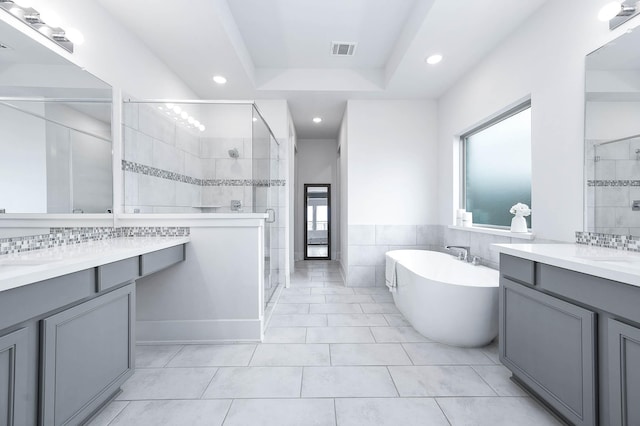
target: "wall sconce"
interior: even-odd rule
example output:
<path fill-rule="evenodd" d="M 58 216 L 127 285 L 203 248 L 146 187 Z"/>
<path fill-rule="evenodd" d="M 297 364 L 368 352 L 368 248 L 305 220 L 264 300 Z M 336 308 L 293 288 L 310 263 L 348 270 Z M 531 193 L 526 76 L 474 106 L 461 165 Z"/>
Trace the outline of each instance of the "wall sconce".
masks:
<path fill-rule="evenodd" d="M 60 25 L 59 19 L 56 14 L 51 12 L 42 14 L 30 6 L 30 1 L 26 0 L 0 0 L 0 8 L 31 27 L 72 54 L 74 50 L 74 43 L 80 46 L 84 41 L 84 37 L 78 30 L 71 28 L 65 31 Z"/>
<path fill-rule="evenodd" d="M 611 31 L 626 22 L 640 13 L 639 1 L 633 0 L 626 0 L 624 1 L 615 1 L 608 3 L 601 8 L 598 17 L 601 21 L 609 21 L 609 27 Z"/>

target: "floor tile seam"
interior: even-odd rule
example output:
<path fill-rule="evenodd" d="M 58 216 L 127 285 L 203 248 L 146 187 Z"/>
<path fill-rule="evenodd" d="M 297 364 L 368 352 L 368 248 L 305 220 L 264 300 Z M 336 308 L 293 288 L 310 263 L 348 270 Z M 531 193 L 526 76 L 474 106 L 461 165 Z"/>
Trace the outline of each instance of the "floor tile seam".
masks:
<path fill-rule="evenodd" d="M 247 366 L 250 366 L 257 351 L 259 345 L 256 345 L 253 351 L 251 356 L 248 361 Z"/>
<path fill-rule="evenodd" d="M 169 364 L 185 349 L 187 345 L 180 345 L 180 347 L 169 359 L 161 368 L 168 368 Z"/>
<path fill-rule="evenodd" d="M 231 410 L 232 405 L 233 406 L 235 399 L 231 399 L 231 401 L 227 408 L 224 416 L 221 423 L 220 422 L 220 426 L 222 426 L 224 425 Z"/>
<path fill-rule="evenodd" d="M 387 373 L 390 378 L 396 392 L 397 396 L 397 397 L 401 397 L 398 387 L 389 368 L 389 366 L 387 366 L 386 369 Z"/>
<path fill-rule="evenodd" d="M 333 398 L 333 402 L 334 418 L 334 424 L 337 426 L 338 424 L 338 417 L 336 403 L 336 398 Z"/>
<path fill-rule="evenodd" d="M 443 415 L 443 416 L 450 426 L 454 426 L 452 422 L 446 414 L 446 413 L 440 404 L 437 398 L 434 397 L 433 399 Z"/>
<path fill-rule="evenodd" d="M 207 384 L 204 388 L 201 394 L 199 399 L 202 400 L 207 391 L 211 385 L 220 368 L 216 368 L 211 378 Z"/>

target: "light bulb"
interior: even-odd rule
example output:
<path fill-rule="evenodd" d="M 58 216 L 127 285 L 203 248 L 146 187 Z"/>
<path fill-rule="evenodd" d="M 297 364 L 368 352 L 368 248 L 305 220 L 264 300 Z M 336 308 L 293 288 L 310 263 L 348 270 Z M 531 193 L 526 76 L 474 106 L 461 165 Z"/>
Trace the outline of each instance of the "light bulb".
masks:
<path fill-rule="evenodd" d="M 322 118 L 318 117 L 314 117 L 312 121 L 317 124 L 321 123 L 322 122 Z"/>
<path fill-rule="evenodd" d="M 71 42 L 76 45 L 81 45 L 84 43 L 85 39 L 83 35 L 78 29 L 72 28 L 67 28 L 69 29 L 65 29 L 65 37 Z"/>
<path fill-rule="evenodd" d="M 40 27 L 38 31 L 48 37 L 52 37 L 53 33 L 53 30 L 48 26 L 44 25 Z"/>
<path fill-rule="evenodd" d="M 40 12 L 40 20 L 47 24 L 49 26 L 55 28 L 60 28 L 62 25 L 62 21 L 60 17 L 54 12 L 46 9 Z"/>
<path fill-rule="evenodd" d="M 608 3 L 601 8 L 598 14 L 598 18 L 600 21 L 607 22 L 615 17 L 621 12 L 622 8 L 620 1 L 614 1 Z"/>
<path fill-rule="evenodd" d="M 189 124 L 194 124 L 195 120 L 193 117 L 188 117 L 188 119 L 187 120 Z"/>
<path fill-rule="evenodd" d="M 195 127 L 199 127 L 200 126 L 200 122 L 197 120 L 195 120 L 193 124 L 194 124 Z"/>
<path fill-rule="evenodd" d="M 224 84 L 228 81 L 227 80 L 224 76 L 218 75 L 217 75 L 213 77 L 213 81 L 217 83 L 218 84 Z"/>
<path fill-rule="evenodd" d="M 184 110 L 181 114 L 181 117 L 186 120 L 189 116 L 187 112 L 185 111 Z"/>
<path fill-rule="evenodd" d="M 442 61 L 443 57 L 441 54 L 436 54 L 429 56 L 426 60 L 427 63 L 431 65 L 433 65 L 437 64 Z"/>
<path fill-rule="evenodd" d="M 202 132 L 204 132 L 205 128 L 205 126 L 201 124 L 199 127 L 199 130 Z"/>
<path fill-rule="evenodd" d="M 252 121 L 255 122 L 257 122 L 257 118 L 255 117 L 253 117 Z"/>
<path fill-rule="evenodd" d="M 175 106 L 174 105 L 173 110 L 176 114 L 180 114 L 182 111 L 181 107 L 177 106 Z"/>
<path fill-rule="evenodd" d="M 9 11 L 10 13 L 20 19 L 24 19 L 25 13 L 23 9 L 19 7 L 12 7 Z"/>

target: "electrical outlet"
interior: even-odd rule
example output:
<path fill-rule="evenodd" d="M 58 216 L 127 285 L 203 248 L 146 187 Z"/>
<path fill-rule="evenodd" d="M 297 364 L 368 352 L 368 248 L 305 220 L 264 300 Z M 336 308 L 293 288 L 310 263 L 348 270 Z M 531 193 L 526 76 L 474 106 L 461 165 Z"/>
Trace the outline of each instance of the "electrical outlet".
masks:
<path fill-rule="evenodd" d="M 632 203 L 632 211 L 640 211 L 640 200 L 634 200 Z"/>

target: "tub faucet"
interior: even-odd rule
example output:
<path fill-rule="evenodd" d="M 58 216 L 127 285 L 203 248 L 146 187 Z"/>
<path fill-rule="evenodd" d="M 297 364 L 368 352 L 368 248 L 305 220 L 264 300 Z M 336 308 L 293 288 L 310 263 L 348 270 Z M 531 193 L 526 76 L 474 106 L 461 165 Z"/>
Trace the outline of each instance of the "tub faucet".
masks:
<path fill-rule="evenodd" d="M 468 246 L 464 246 L 449 245 L 445 246 L 445 249 L 456 249 L 460 250 L 460 251 L 458 255 L 458 259 L 465 261 L 469 261 L 469 255 L 470 247 Z"/>

